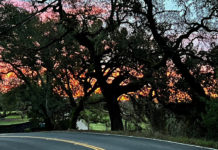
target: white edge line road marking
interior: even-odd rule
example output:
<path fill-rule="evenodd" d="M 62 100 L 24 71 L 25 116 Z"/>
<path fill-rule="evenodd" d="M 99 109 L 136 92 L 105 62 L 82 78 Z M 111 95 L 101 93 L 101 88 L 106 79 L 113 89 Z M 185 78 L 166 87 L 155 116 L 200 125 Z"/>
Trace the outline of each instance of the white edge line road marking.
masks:
<path fill-rule="evenodd" d="M 32 136 L 14 136 L 0 135 L 0 138 L 23 138 L 38 139 L 47 140 L 54 141 L 63 142 L 72 144 L 81 146 L 89 148 L 95 150 L 105 150 L 105 149 L 91 145 L 87 144 L 74 141 L 70 140 L 67 140 L 55 138 L 44 137 Z"/>
<path fill-rule="evenodd" d="M 176 144 L 187 146 L 195 147 L 197 148 L 201 148 L 207 150 L 218 150 L 218 149 L 206 147 L 196 145 L 188 144 L 181 143 L 177 142 L 164 140 L 152 138 L 140 137 L 133 136 L 129 136 L 117 134 L 100 133 L 90 132 L 78 132 L 81 133 L 94 134 L 99 135 L 114 136 L 126 137 L 133 138 L 142 139 L 146 139 L 151 140 L 164 142 Z"/>

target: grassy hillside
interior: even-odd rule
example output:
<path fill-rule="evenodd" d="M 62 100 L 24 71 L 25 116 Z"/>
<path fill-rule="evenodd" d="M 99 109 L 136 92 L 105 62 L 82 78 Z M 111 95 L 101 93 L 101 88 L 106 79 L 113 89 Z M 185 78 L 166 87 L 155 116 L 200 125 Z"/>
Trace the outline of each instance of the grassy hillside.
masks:
<path fill-rule="evenodd" d="M 22 115 L 13 114 L 11 115 L 9 115 L 4 118 L 0 118 L 0 125 L 11 125 L 24 123 L 29 121 L 29 120 L 26 115 L 23 119 L 21 116 Z"/>

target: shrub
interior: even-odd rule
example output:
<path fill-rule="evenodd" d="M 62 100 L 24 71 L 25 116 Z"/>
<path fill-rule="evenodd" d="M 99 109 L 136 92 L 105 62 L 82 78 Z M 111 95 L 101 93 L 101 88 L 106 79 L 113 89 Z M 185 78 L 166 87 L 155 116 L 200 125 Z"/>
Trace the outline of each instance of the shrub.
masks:
<path fill-rule="evenodd" d="M 205 126 L 208 132 L 207 135 L 208 138 L 218 139 L 218 98 L 214 99 L 212 101 L 208 102 L 207 109 L 206 115 L 205 113 L 203 116 L 203 123 Z"/>

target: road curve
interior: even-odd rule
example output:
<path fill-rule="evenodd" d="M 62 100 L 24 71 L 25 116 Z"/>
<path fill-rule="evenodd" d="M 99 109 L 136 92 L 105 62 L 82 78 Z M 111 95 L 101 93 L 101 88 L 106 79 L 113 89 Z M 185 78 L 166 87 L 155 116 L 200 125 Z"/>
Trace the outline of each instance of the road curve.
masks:
<path fill-rule="evenodd" d="M 142 138 L 129 137 L 125 136 L 108 135 L 91 133 L 69 132 L 63 132 L 45 132 L 23 133 L 18 133 L 0 134 L 0 149 L 3 150 L 200 150 L 204 149 L 206 150 L 210 148 L 197 147 L 188 145 L 181 144 L 162 141 Z"/>

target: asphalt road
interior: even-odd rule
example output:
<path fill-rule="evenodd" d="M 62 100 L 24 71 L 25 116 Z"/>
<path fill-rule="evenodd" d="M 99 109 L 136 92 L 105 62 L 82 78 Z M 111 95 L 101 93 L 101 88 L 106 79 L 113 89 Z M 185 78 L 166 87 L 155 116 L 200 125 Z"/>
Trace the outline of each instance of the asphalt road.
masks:
<path fill-rule="evenodd" d="M 191 145 L 186 145 L 168 142 L 149 139 L 122 136 L 108 135 L 99 134 L 91 133 L 67 132 L 36 132 L 32 133 L 18 133 L 0 134 L 0 150 L 201 150 L 206 148 L 190 146 Z"/>

